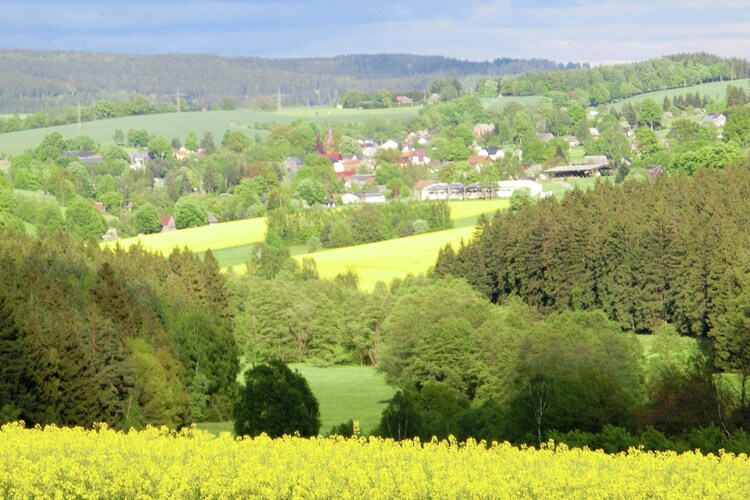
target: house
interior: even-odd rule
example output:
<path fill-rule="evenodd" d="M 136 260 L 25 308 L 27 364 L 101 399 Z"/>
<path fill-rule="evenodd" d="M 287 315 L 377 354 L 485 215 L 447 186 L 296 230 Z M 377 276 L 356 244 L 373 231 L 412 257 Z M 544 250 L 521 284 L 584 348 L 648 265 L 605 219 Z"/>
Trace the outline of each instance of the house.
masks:
<path fill-rule="evenodd" d="M 413 99 L 410 98 L 406 96 L 401 95 L 396 97 L 396 102 L 399 107 L 403 105 L 408 106 L 413 106 L 414 102 Z"/>
<path fill-rule="evenodd" d="M 491 161 L 495 161 L 501 159 L 505 157 L 505 151 L 497 146 L 487 146 L 480 148 L 477 152 L 477 156 L 488 156 Z"/>
<path fill-rule="evenodd" d="M 160 218 L 161 218 L 162 226 L 161 232 L 166 232 L 176 230 L 176 226 L 175 221 L 173 216 L 169 215 L 161 215 Z"/>
<path fill-rule="evenodd" d="M 184 161 L 190 158 L 191 154 L 191 152 L 186 149 L 187 148 L 181 147 L 178 149 L 173 149 L 172 152 L 173 157 L 179 161 Z"/>
<path fill-rule="evenodd" d="M 491 161 L 489 156 L 470 155 L 468 159 L 468 163 L 473 166 L 482 165 L 480 164 L 488 163 Z"/>
<path fill-rule="evenodd" d="M 208 224 L 211 225 L 215 225 L 219 223 L 219 221 L 215 215 L 210 211 L 209 210 L 207 214 L 208 220 Z"/>
<path fill-rule="evenodd" d="M 104 157 L 97 155 L 86 155 L 84 156 L 79 156 L 77 160 L 85 165 L 93 165 L 101 163 L 104 161 Z"/>
<path fill-rule="evenodd" d="M 374 184 L 374 180 L 375 178 L 374 174 L 356 174 L 351 176 L 350 181 L 353 186 L 355 185 L 361 187 L 368 184 Z"/>
<path fill-rule="evenodd" d="M 148 152 L 137 151 L 129 153 L 130 161 L 130 168 L 134 170 L 144 168 L 146 161 L 151 158 Z"/>
<path fill-rule="evenodd" d="M 360 192 L 354 193 L 360 200 L 366 203 L 385 203 L 385 193 L 377 191 L 379 192 Z"/>
<path fill-rule="evenodd" d="M 296 174 L 303 166 L 303 160 L 295 156 L 290 156 L 285 160 L 284 164 L 287 174 L 289 178 L 293 178 Z"/>
<path fill-rule="evenodd" d="M 724 114 L 712 114 L 714 115 L 709 115 L 705 117 L 702 121 L 702 123 L 712 123 L 718 127 L 723 127 L 726 123 L 727 119 Z"/>
<path fill-rule="evenodd" d="M 598 128 L 593 127 L 588 129 L 592 137 L 595 138 L 599 136 L 600 134 Z"/>
<path fill-rule="evenodd" d="M 401 163 L 405 165 L 407 164 L 420 165 L 426 165 L 430 163 L 430 159 L 427 155 L 426 150 L 422 149 L 417 149 L 408 152 L 407 154 L 401 157 Z"/>
<path fill-rule="evenodd" d="M 379 147 L 382 149 L 399 149 L 399 147 L 398 143 L 391 139 L 390 139 L 384 143 Z"/>
<path fill-rule="evenodd" d="M 355 174 L 355 172 L 347 171 L 342 171 L 340 172 L 336 172 L 336 177 L 341 180 L 346 184 L 346 183 L 350 183 L 352 178 Z"/>
<path fill-rule="evenodd" d="M 95 202 L 95 207 L 99 212 L 104 213 L 105 211 L 105 206 L 103 202 L 97 202 L 99 201 Z"/>
<path fill-rule="evenodd" d="M 548 142 L 554 138 L 554 135 L 550 133 L 538 133 L 537 136 L 538 139 L 544 142 Z"/>
<path fill-rule="evenodd" d="M 643 167 L 647 174 L 652 178 L 662 175 L 666 174 L 666 170 L 663 165 L 647 165 Z"/>
<path fill-rule="evenodd" d="M 361 199 L 356 195 L 352 193 L 344 193 L 344 194 L 340 196 L 340 198 L 341 204 L 345 205 L 349 205 L 358 203 Z"/>

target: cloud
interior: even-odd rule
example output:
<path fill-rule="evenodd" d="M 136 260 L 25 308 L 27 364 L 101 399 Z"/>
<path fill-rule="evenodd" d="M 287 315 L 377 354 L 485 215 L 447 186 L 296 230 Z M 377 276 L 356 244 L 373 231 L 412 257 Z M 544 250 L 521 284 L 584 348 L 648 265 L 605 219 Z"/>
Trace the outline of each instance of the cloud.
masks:
<path fill-rule="evenodd" d="M 0 20 L 0 47 L 69 50 L 91 50 L 125 53 L 158 53 L 171 52 L 280 57 L 332 56 L 337 54 L 399 52 L 442 55 L 477 60 L 511 57 L 598 62 L 616 60 L 638 60 L 675 52 L 706 51 L 724 55 L 747 55 L 749 24 L 741 20 L 750 18 L 750 5 L 740 0 L 598 0 L 497 0 L 456 2 L 444 0 L 381 1 L 343 0 L 270 0 L 250 1 L 230 0 L 208 1 L 147 0 L 115 1 L 72 0 L 32 2 L 15 0 L 3 2 L 3 16 Z"/>

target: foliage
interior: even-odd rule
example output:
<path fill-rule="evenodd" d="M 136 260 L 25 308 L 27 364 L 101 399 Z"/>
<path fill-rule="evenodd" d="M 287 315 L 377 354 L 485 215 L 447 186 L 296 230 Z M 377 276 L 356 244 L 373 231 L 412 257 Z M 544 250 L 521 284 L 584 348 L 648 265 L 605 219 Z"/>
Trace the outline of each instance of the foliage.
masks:
<path fill-rule="evenodd" d="M 133 217 L 134 229 L 140 234 L 150 234 L 160 232 L 162 228 L 162 222 L 158 210 L 151 203 L 146 203 L 137 208 Z"/>
<path fill-rule="evenodd" d="M 179 199 L 175 205 L 175 223 L 178 229 L 203 226 L 208 224 L 208 218 L 207 211 L 201 200 L 195 197 L 186 196 Z"/>
<path fill-rule="evenodd" d="M 105 233 L 105 225 L 103 217 L 90 201 L 83 199 L 77 199 L 69 205 L 65 215 L 66 224 L 70 233 L 80 238 L 87 239 L 91 237 L 98 239 Z"/>
<path fill-rule="evenodd" d="M 283 363 L 277 360 L 251 368 L 245 374 L 245 386 L 235 410 L 235 431 L 237 435 L 257 436 L 263 432 L 271 437 L 279 437 L 296 433 L 304 437 L 317 435 L 320 427 L 320 419 L 318 403 L 310 390 L 306 380 L 297 372 L 290 369 Z"/>

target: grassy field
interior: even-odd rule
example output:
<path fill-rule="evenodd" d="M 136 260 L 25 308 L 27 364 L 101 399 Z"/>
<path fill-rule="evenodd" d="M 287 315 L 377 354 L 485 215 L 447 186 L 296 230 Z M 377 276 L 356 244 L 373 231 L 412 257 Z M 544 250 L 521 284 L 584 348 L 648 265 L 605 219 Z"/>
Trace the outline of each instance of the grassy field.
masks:
<path fill-rule="evenodd" d="M 326 434 L 334 427 L 351 419 L 359 421 L 362 433 L 369 433 L 377 427 L 381 414 L 394 394 L 396 389 L 386 383 L 384 375 L 371 366 L 337 366 L 322 368 L 304 364 L 294 364 L 289 366 L 299 371 L 307 380 L 320 405 L 321 419 L 321 432 Z"/>
<path fill-rule="evenodd" d="M 340 109 L 325 107 L 292 107 L 266 112 L 245 109 L 226 111 L 194 112 L 171 113 L 133 116 L 101 120 L 45 128 L 0 134 L 0 156 L 18 154 L 26 149 L 35 148 L 47 134 L 58 132 L 66 139 L 82 135 L 90 136 L 100 143 L 112 142 L 115 130 L 120 129 L 126 134 L 129 129 L 144 129 L 152 134 L 170 139 L 174 137 L 184 139 L 188 132 L 194 131 L 200 135 L 211 131 L 217 144 L 227 130 L 240 130 L 251 136 L 258 135 L 265 138 L 269 132 L 255 128 L 260 123 L 289 123 L 301 119 L 317 122 L 355 122 L 370 119 L 401 119 L 415 116 L 422 106 L 367 110 L 361 109 Z M 513 100 L 526 105 L 536 103 L 539 96 L 482 98 L 483 105 L 489 109 L 500 109 Z"/>
<path fill-rule="evenodd" d="M 204 252 L 208 249 L 221 249 L 245 245 L 263 240 L 266 229 L 266 218 L 256 218 L 222 223 L 212 226 L 205 226 L 161 233 L 132 237 L 101 244 L 113 248 L 117 244 L 126 249 L 139 241 L 146 249 L 167 255 L 176 247 L 187 247 L 194 252 Z"/>
<path fill-rule="evenodd" d="M 717 99 L 723 99 L 726 95 L 726 89 L 728 85 L 743 87 L 747 92 L 750 82 L 747 78 L 729 81 L 705 83 L 699 85 L 662 90 L 647 93 L 631 97 L 618 102 L 613 105 L 619 110 L 625 102 L 629 102 L 634 105 L 646 99 L 652 99 L 661 105 L 665 95 L 672 99 L 680 94 L 684 96 L 688 93 L 693 93 L 697 92 L 710 98 Z"/>
<path fill-rule="evenodd" d="M 533 105 L 537 103 L 541 96 L 504 96 L 506 97 L 481 98 L 482 103 L 486 109 L 496 111 L 502 110 L 509 102 L 517 102 L 523 105 Z"/>
<path fill-rule="evenodd" d="M 47 134 L 58 132 L 67 139 L 82 135 L 90 136 L 100 143 L 112 142 L 115 130 L 120 128 L 126 136 L 129 129 L 145 129 L 151 134 L 168 138 L 178 137 L 184 140 L 188 132 L 195 131 L 200 137 L 206 132 L 211 132 L 217 145 L 227 130 L 241 130 L 252 137 L 257 134 L 263 138 L 267 136 L 267 131 L 252 128 L 259 123 L 290 123 L 299 119 L 323 122 L 334 121 L 363 121 L 371 118 L 390 119 L 415 116 L 419 108 L 394 108 L 378 110 L 361 110 L 326 108 L 300 108 L 283 108 L 277 111 L 265 112 L 246 110 L 171 113 L 134 116 L 86 122 L 53 127 L 0 134 L 0 156 L 18 154 L 26 149 L 35 148 Z"/>
<path fill-rule="evenodd" d="M 508 207 L 508 199 L 493 199 L 495 200 L 465 201 L 453 201 L 449 203 L 451 209 L 452 219 L 456 228 L 474 226 L 479 215 L 483 213 L 492 215 L 497 209 L 504 209 Z M 254 246 L 253 242 L 239 246 L 223 248 L 211 247 L 214 254 L 222 268 L 230 268 L 242 273 Z M 295 256 L 307 254 L 306 245 L 290 247 L 291 256 Z"/>
<path fill-rule="evenodd" d="M 351 269 L 359 275 L 361 289 L 371 290 L 378 281 L 390 282 L 395 278 L 402 278 L 410 273 L 417 274 L 426 272 L 435 262 L 439 249 L 449 243 L 457 246 L 462 239 L 469 240 L 474 230 L 474 223 L 479 214 L 485 213 L 492 214 L 498 209 L 505 209 L 508 205 L 508 199 L 450 202 L 452 217 L 457 223 L 455 229 L 430 233 L 369 244 L 326 250 L 314 253 L 297 253 L 294 257 L 299 261 L 306 257 L 313 257 L 317 263 L 319 275 L 324 278 L 332 278 Z M 249 255 L 250 247 L 246 247 L 230 253 L 228 249 L 217 253 L 222 267 L 232 267 L 233 272 L 240 274 L 246 271 L 244 264 L 248 259 L 243 255 Z M 236 257 L 244 260 L 230 264 L 231 259 Z"/>
<path fill-rule="evenodd" d="M 333 427 L 346 422 L 351 419 L 359 421 L 361 431 L 366 434 L 372 432 L 378 425 L 382 412 L 395 392 L 394 388 L 386 383 L 384 375 L 371 366 L 336 366 L 323 368 L 305 364 L 291 364 L 290 367 L 297 370 L 305 377 L 320 405 L 321 421 L 320 434 L 328 434 Z M 204 422 L 198 424 L 198 428 L 218 435 L 223 432 L 233 433 L 233 422 Z"/>

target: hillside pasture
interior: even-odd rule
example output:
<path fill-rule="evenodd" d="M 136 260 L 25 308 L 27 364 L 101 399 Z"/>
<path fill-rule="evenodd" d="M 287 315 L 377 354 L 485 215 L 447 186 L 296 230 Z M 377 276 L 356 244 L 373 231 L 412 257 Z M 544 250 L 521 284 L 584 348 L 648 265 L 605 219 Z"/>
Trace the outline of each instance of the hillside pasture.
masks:
<path fill-rule="evenodd" d="M 116 118 L 72 124 L 0 134 L 0 154 L 14 155 L 37 147 L 46 135 L 58 132 L 66 139 L 82 135 L 90 136 L 99 143 L 112 143 L 115 130 L 120 129 L 126 136 L 129 129 L 144 129 L 151 134 L 169 139 L 176 137 L 183 140 L 190 131 L 195 131 L 200 137 L 206 132 L 211 132 L 217 145 L 227 130 L 239 130 L 251 137 L 257 135 L 263 138 L 267 137 L 269 131 L 253 127 L 260 123 L 289 123 L 301 119 L 327 123 L 331 121 L 354 122 L 375 118 L 387 120 L 415 116 L 420 107 L 407 107 L 370 110 L 356 109 L 343 109 L 315 107 L 295 107 L 266 112 L 250 110 L 187 112 L 141 115 Z"/>
<path fill-rule="evenodd" d="M 501 111 L 509 102 L 516 102 L 522 105 L 535 105 L 541 97 L 536 95 L 534 96 L 507 96 L 487 98 L 482 98 L 480 99 L 486 109 L 494 111 Z"/>
<path fill-rule="evenodd" d="M 683 95 L 683 97 L 688 93 L 693 93 L 697 92 L 701 95 L 718 100 L 725 98 L 726 94 L 726 90 L 729 85 L 741 87 L 747 91 L 750 80 L 746 79 L 736 79 L 727 81 L 711 82 L 692 86 L 680 87 L 655 91 L 637 95 L 617 102 L 613 104 L 616 109 L 620 110 L 626 101 L 635 105 L 647 99 L 651 99 L 661 104 L 665 97 L 669 97 L 672 101 L 677 95 Z"/>
<path fill-rule="evenodd" d="M 167 255 L 176 247 L 182 248 L 186 247 L 194 252 L 204 252 L 208 249 L 220 249 L 243 246 L 263 240 L 266 229 L 266 218 L 257 218 L 221 223 L 216 225 L 198 227 L 121 239 L 116 241 L 101 244 L 113 249 L 117 244 L 126 249 L 139 242 L 148 250 Z"/>

